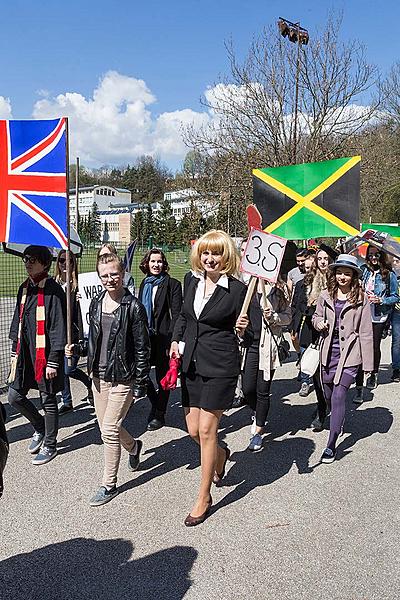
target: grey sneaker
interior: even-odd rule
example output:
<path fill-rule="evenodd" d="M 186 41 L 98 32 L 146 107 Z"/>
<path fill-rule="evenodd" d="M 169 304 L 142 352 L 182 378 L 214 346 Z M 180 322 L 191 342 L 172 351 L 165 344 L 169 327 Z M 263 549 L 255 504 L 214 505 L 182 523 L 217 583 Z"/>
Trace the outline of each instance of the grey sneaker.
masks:
<path fill-rule="evenodd" d="M 309 395 L 311 386 L 309 383 L 305 382 L 303 382 L 300 389 L 299 394 L 302 397 L 306 397 Z"/>
<path fill-rule="evenodd" d="M 353 403 L 360 404 L 362 404 L 364 399 L 363 398 L 363 387 L 356 387 L 356 391 L 354 396 L 353 399 Z"/>
<path fill-rule="evenodd" d="M 30 443 L 28 447 L 28 451 L 32 454 L 36 454 L 39 450 L 42 444 L 44 438 L 44 434 L 39 432 L 35 431 L 33 435 Z"/>
<path fill-rule="evenodd" d="M 258 433 L 256 433 L 250 440 L 250 442 L 248 448 L 250 451 L 255 452 L 261 450 L 263 441 L 262 435 Z"/>
<path fill-rule="evenodd" d="M 35 465 L 40 465 L 45 464 L 49 462 L 54 459 L 57 455 L 57 449 L 52 449 L 46 446 L 42 446 L 41 450 L 40 451 L 32 460 L 32 464 Z"/>
<path fill-rule="evenodd" d="M 118 495 L 120 490 L 115 486 L 110 490 L 103 486 L 101 486 L 94 495 L 89 502 L 90 506 L 99 506 L 104 504 L 108 502 Z"/>
<path fill-rule="evenodd" d="M 321 463 L 325 463 L 328 464 L 334 462 L 334 461 L 336 457 L 336 452 L 332 451 L 330 448 L 326 448 L 323 453 L 320 460 Z"/>
<path fill-rule="evenodd" d="M 137 470 L 139 466 L 140 460 L 140 454 L 142 450 L 143 442 L 140 440 L 136 440 L 136 449 L 134 453 L 130 453 L 128 459 L 128 470 L 133 472 Z"/>

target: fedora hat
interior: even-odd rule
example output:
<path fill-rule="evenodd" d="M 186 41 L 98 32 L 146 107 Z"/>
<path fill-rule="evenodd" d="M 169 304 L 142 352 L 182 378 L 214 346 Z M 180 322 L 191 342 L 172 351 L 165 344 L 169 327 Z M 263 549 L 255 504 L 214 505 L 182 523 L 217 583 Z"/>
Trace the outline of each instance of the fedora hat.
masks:
<path fill-rule="evenodd" d="M 356 271 L 360 276 L 361 270 L 358 265 L 358 261 L 356 257 L 352 255 L 346 254 L 340 254 L 337 258 L 335 262 L 329 265 L 329 268 L 334 269 L 338 267 L 348 267 Z"/>

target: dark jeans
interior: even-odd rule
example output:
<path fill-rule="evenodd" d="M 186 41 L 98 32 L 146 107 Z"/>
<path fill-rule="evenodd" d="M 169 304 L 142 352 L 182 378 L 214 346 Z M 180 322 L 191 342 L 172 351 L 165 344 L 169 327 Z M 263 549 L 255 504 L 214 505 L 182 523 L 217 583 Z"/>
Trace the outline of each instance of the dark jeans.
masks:
<path fill-rule="evenodd" d="M 58 412 L 56 394 L 51 394 L 44 392 L 40 392 L 40 397 L 41 405 L 44 411 L 44 418 L 38 411 L 33 403 L 26 396 L 30 389 L 15 389 L 10 386 L 8 396 L 8 402 L 24 416 L 28 419 L 33 426 L 34 430 L 45 435 L 44 441 L 44 445 L 52 449 L 56 448 L 58 428 Z"/>
<path fill-rule="evenodd" d="M 255 413 L 256 423 L 257 427 L 264 427 L 266 422 L 270 406 L 270 389 L 274 371 L 271 372 L 271 377 L 269 381 L 265 381 L 263 371 L 259 370 L 259 351 L 258 347 L 252 346 L 247 351 L 246 359 L 242 376 L 242 390 L 244 395 L 245 401 Z"/>
<path fill-rule="evenodd" d="M 64 365 L 65 371 L 64 388 L 62 392 L 62 398 L 63 404 L 68 406 L 72 406 L 72 397 L 70 385 L 70 377 L 76 380 L 81 382 L 87 389 L 89 393 L 91 390 L 91 380 L 86 373 L 77 367 L 78 362 L 80 357 L 74 355 L 71 359 L 71 366 L 68 365 L 68 360 L 65 356 L 65 363 Z"/>
<path fill-rule="evenodd" d="M 378 373 L 381 359 L 381 342 L 383 333 L 387 326 L 386 322 L 381 323 L 372 323 L 373 331 L 373 343 L 374 363 L 374 367 L 373 371 L 376 375 Z M 356 382 L 356 387 L 363 387 L 363 370 L 361 365 L 357 373 Z"/>
<path fill-rule="evenodd" d="M 160 384 L 160 380 L 164 377 L 169 368 L 169 359 L 166 355 L 165 360 L 161 359 L 155 366 L 155 374 L 158 387 L 157 391 L 152 381 L 149 376 L 147 388 L 147 394 L 152 406 L 150 416 L 150 420 L 154 417 L 156 412 L 164 415 L 166 411 L 170 393 L 169 389 L 164 391 Z"/>

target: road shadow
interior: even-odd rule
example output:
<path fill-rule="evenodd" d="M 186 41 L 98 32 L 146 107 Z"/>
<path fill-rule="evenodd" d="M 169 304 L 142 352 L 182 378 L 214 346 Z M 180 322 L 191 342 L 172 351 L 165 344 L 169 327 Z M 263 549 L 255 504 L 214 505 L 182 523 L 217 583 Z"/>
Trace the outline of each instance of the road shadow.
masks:
<path fill-rule="evenodd" d="M 17 555 L 0 562 L 0 598 L 10 600 L 94 600 L 135 600 L 159 600 L 163 598 L 170 600 L 182 600 L 191 586 L 190 572 L 199 553 L 191 546 L 175 546 L 149 555 L 142 558 L 132 559 L 133 546 L 130 541 L 122 539 L 97 540 L 82 538 L 74 539 L 49 545 L 30 552 Z"/>
<path fill-rule="evenodd" d="M 357 410 L 358 407 L 353 405 L 346 413 L 344 428 L 344 433 L 350 433 L 350 435 L 337 446 L 337 460 L 341 460 L 352 452 L 351 448 L 358 442 L 371 436 L 376 433 L 385 434 L 389 431 L 393 423 L 393 415 L 391 411 L 385 407 L 372 407 L 361 410 Z"/>

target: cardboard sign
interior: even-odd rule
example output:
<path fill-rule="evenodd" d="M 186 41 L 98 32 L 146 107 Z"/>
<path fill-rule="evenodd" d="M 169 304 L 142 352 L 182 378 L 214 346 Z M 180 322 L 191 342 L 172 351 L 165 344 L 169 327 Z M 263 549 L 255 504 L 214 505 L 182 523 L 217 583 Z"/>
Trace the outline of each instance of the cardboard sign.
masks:
<path fill-rule="evenodd" d="M 86 273 L 78 274 L 78 280 L 79 292 L 81 296 L 79 303 L 81 311 L 83 324 L 84 334 L 87 338 L 89 329 L 89 309 L 92 299 L 102 292 L 104 288 L 98 275 L 97 272 L 90 272 Z"/>
<path fill-rule="evenodd" d="M 276 283 L 279 273 L 286 245 L 287 240 L 272 234 L 256 229 L 252 228 L 249 235 L 247 244 L 240 265 L 240 270 L 255 277 L 264 279 L 272 283 Z"/>

